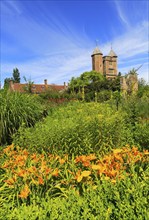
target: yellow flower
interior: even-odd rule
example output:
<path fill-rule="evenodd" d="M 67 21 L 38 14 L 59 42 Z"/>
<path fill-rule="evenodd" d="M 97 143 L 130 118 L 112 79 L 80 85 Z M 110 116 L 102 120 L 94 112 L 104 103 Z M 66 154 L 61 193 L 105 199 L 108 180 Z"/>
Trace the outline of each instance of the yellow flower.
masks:
<path fill-rule="evenodd" d="M 95 170 L 102 170 L 103 168 L 103 166 L 101 165 L 94 165 L 96 164 L 92 165 L 92 169 Z"/>
<path fill-rule="evenodd" d="M 81 175 L 77 177 L 77 182 L 81 182 L 81 181 L 83 178 L 83 176 Z"/>
<path fill-rule="evenodd" d="M 107 180 L 109 180 L 111 178 L 107 176 L 106 175 L 104 179 Z"/>
<path fill-rule="evenodd" d="M 91 173 L 91 171 L 83 171 L 81 175 L 83 177 L 88 177 Z"/>
<path fill-rule="evenodd" d="M 147 150 L 145 150 L 143 151 L 144 155 L 149 155 L 149 151 Z"/>
<path fill-rule="evenodd" d="M 59 174 L 59 170 L 57 168 L 52 172 L 52 176 L 53 176 L 57 177 Z"/>
<path fill-rule="evenodd" d="M 65 163 L 65 159 L 63 159 L 59 158 L 59 162 L 61 165 Z"/>
<path fill-rule="evenodd" d="M 88 177 L 91 173 L 91 171 L 84 171 L 80 174 L 79 172 L 77 175 L 77 182 L 82 182 L 80 181 L 84 178 L 82 177 Z"/>
<path fill-rule="evenodd" d="M 122 149 L 114 149 L 113 152 L 115 154 L 123 152 L 122 151 Z"/>
<path fill-rule="evenodd" d="M 116 183 L 116 180 L 114 179 L 111 180 L 112 183 Z"/>

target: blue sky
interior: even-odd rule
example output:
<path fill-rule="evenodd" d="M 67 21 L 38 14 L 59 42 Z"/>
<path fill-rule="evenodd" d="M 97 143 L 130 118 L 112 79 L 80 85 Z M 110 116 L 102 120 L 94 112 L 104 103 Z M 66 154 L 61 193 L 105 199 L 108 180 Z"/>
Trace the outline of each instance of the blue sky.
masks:
<path fill-rule="evenodd" d="M 133 68 L 137 68 L 142 64 L 144 65 L 138 70 L 139 78 L 143 78 L 149 83 L 149 15 L 149 5 L 148 1 L 138 0 L 135 1 L 131 0 L 92 1 L 78 0 L 56 1 L 44 0 L 40 1 L 34 0 L 0 0 L 0 16 L 1 20 L 0 29 L 0 68 L 2 85 L 4 78 L 12 76 L 13 69 L 17 67 L 21 75 L 21 80 L 23 83 L 23 76 L 37 83 L 43 83 L 43 79 L 48 79 L 48 83 L 62 84 L 69 81 L 72 76 L 77 76 L 86 71 L 90 71 L 92 67 L 91 62 L 91 54 L 96 45 L 96 39 L 98 39 L 100 49 L 106 56 L 109 52 L 112 44 L 112 48 L 118 56 L 118 71 L 124 74 Z"/>

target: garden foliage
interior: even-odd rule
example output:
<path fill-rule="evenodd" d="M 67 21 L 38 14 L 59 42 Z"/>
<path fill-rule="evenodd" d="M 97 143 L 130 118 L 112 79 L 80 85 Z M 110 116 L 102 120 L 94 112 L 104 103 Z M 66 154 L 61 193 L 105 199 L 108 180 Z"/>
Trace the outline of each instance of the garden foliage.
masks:
<path fill-rule="evenodd" d="M 53 94 L 53 98 L 49 99 L 49 94 L 45 94 L 39 98 L 34 95 L 13 93 L 2 91 L 0 93 L 0 112 L 1 116 L 0 133 L 0 140 L 3 145 L 0 154 L 0 219 L 25 220 L 39 220 L 48 219 L 55 220 L 59 219 L 106 220 L 132 219 L 137 220 L 149 220 L 149 144 L 149 102 L 147 94 L 122 98 L 117 91 L 112 94 L 110 101 L 102 103 L 97 102 L 103 100 L 109 93 L 102 92 L 100 97 L 97 95 L 95 102 L 89 103 L 73 101 L 64 105 L 52 105 L 52 111 L 50 103 L 57 99 L 62 98 Z M 7 147 L 3 147 L 7 142 L 11 142 L 13 137 L 14 143 Z"/>
<path fill-rule="evenodd" d="M 21 128 L 14 138 L 14 143 L 23 147 L 28 146 L 29 149 L 41 151 L 43 149 L 52 153 L 54 152 L 61 153 L 77 154 L 92 153 L 96 151 L 100 153 L 106 152 L 113 148 L 119 147 L 123 146 L 128 143 L 133 143 L 132 135 L 130 129 L 129 124 L 126 123 L 126 114 L 121 111 L 118 112 L 112 109 L 108 104 L 90 103 L 85 103 L 73 102 L 68 105 L 58 109 L 51 115 L 46 118 L 44 122 L 39 122 L 32 128 L 27 129 Z"/>
<path fill-rule="evenodd" d="M 71 158 L 67 155 L 60 156 L 56 155 L 31 153 L 25 149 L 16 148 L 12 145 L 3 150 L 1 157 L 1 174 L 0 188 L 1 192 L 0 203 L 0 216 L 4 219 L 60 219 L 127 219 L 148 219 L 149 187 L 149 168 L 148 164 L 149 160 L 149 153 L 146 149 L 141 153 L 135 146 L 131 149 L 128 145 L 120 149 L 115 149 L 110 153 L 102 157 L 96 156 L 96 154 L 82 155 Z"/>
<path fill-rule="evenodd" d="M 3 90 L 1 91 L 0 92 L 0 144 L 2 144 L 11 143 L 12 139 L 11 136 L 17 131 L 20 126 L 24 124 L 24 126 L 33 126 L 36 122 L 37 121 L 42 118 L 43 109 L 42 105 L 38 102 L 37 97 L 28 95 L 29 94 L 23 94 L 15 92 L 11 92 L 7 90 Z"/>

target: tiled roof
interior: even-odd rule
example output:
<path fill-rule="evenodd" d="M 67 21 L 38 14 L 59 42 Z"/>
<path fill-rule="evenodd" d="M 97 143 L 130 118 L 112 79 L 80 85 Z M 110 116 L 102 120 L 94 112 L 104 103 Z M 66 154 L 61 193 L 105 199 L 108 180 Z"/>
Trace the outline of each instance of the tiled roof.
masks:
<path fill-rule="evenodd" d="M 98 47 L 97 46 L 94 50 L 92 55 L 98 54 L 102 54 L 102 53 Z"/>
<path fill-rule="evenodd" d="M 108 55 L 109 56 L 113 57 L 117 57 L 116 53 L 111 49 Z"/>
<path fill-rule="evenodd" d="M 44 84 L 32 84 L 31 86 L 33 94 L 34 93 L 41 93 L 47 90 L 51 90 L 50 89 L 52 90 L 61 91 L 66 89 L 66 86 L 62 85 L 48 84 L 50 85 L 46 84 L 48 85 Z M 10 89 L 13 91 L 23 92 L 27 92 L 26 91 L 28 88 L 28 84 L 12 83 L 14 84 L 12 84 Z"/>

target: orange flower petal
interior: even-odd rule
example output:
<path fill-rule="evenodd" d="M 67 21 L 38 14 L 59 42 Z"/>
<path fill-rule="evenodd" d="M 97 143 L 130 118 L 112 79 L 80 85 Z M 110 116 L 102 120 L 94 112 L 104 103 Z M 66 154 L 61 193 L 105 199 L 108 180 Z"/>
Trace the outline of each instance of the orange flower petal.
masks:
<path fill-rule="evenodd" d="M 22 190 L 21 191 L 19 195 L 20 198 L 27 198 L 30 192 L 30 190 L 27 184 L 26 184 Z"/>

